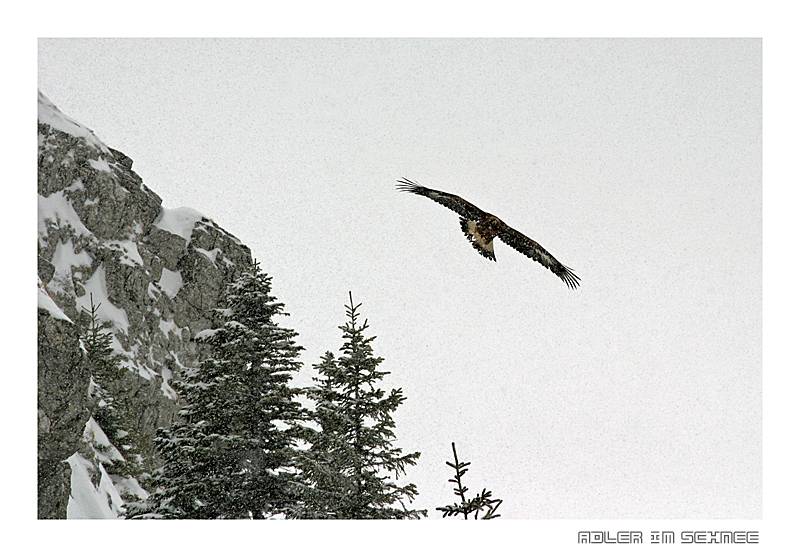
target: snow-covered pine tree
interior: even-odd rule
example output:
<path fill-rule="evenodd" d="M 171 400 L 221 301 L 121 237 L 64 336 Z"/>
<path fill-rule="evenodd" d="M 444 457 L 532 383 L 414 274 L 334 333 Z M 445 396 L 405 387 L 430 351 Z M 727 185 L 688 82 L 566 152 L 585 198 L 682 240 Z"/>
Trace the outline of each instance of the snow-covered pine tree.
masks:
<path fill-rule="evenodd" d="M 86 439 L 92 445 L 83 447 L 102 461 L 105 469 L 115 481 L 124 480 L 116 484 L 121 496 L 128 501 L 137 500 L 138 496 L 131 491 L 132 484 L 127 479 L 133 478 L 140 483 L 146 481 L 147 475 L 143 455 L 149 448 L 149 443 L 143 434 L 137 431 L 136 414 L 131 401 L 126 395 L 123 382 L 124 370 L 122 366 L 123 356 L 115 351 L 112 345 L 114 337 L 101 320 L 99 309 L 103 303 L 95 303 L 90 293 L 90 305 L 81 309 L 79 324 L 81 332 L 80 336 L 85 356 L 85 363 L 91 374 L 89 394 L 92 417 L 112 445 L 107 445 L 91 433 Z M 94 429 L 87 424 L 87 434 Z"/>
<path fill-rule="evenodd" d="M 151 518 L 228 519 L 265 518 L 285 514 L 297 501 L 296 475 L 297 443 L 302 428 L 300 424 L 305 412 L 296 398 L 302 390 L 289 386 L 290 380 L 301 366 L 297 356 L 302 349 L 293 340 L 297 333 L 276 324 L 276 317 L 284 315 L 283 306 L 271 293 L 271 280 L 256 264 L 252 271 L 245 273 L 229 287 L 221 313 L 225 325 L 197 339 L 210 347 L 210 357 L 175 387 L 187 403 L 180 412 L 180 422 L 157 434 L 155 444 L 165 463 L 154 475 L 153 481 L 157 488 L 143 508 L 131 507 L 130 515 Z"/>
<path fill-rule="evenodd" d="M 98 311 L 101 304 L 95 304 L 90 293 L 90 307 L 81 309 L 81 320 L 83 324 L 81 338 L 86 357 L 86 363 L 91 371 L 90 394 L 93 405 L 92 417 L 110 437 L 113 433 L 115 418 L 115 398 L 111 392 L 113 383 L 120 378 L 123 372 L 120 366 L 121 356 L 115 353 L 112 344 L 113 335 L 107 331 L 105 326 L 100 320 Z"/>
<path fill-rule="evenodd" d="M 350 293 L 350 304 L 346 306 L 347 323 L 340 327 L 345 341 L 338 358 L 328 351 L 314 367 L 320 376 L 314 378 L 315 385 L 307 390 L 307 396 L 316 404 L 313 414 L 316 427 L 309 434 L 310 447 L 303 455 L 303 474 L 308 491 L 301 506 L 294 513 L 297 518 L 358 519 L 392 519 L 419 518 L 426 515 L 428 511 L 407 509 L 406 500 L 410 504 L 418 493 L 414 483 L 399 487 L 390 478 L 398 479 L 407 466 L 415 465 L 420 453 L 403 454 L 400 448 L 393 447 L 395 423 L 391 415 L 404 400 L 401 389 L 393 389 L 388 394 L 376 386 L 389 372 L 377 369 L 384 358 L 374 356 L 371 344 L 375 337 L 366 337 L 367 321 L 357 323 L 359 304 L 355 306 Z"/>

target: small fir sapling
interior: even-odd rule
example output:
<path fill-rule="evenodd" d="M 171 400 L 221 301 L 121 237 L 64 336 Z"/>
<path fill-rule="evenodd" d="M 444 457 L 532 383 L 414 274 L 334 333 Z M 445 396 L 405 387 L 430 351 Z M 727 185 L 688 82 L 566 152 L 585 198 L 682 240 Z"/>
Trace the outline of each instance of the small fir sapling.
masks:
<path fill-rule="evenodd" d="M 454 462 L 446 462 L 446 464 L 455 470 L 455 476 L 447 481 L 457 484 L 453 491 L 460 498 L 460 502 L 443 507 L 439 507 L 435 510 L 443 512 L 443 518 L 460 515 L 466 520 L 474 513 L 474 519 L 492 519 L 501 516 L 496 512 L 502 501 L 501 499 L 492 499 L 492 492 L 485 489 L 478 495 L 471 499 L 466 498 L 467 487 L 462 483 L 462 478 L 468 470 L 469 462 L 459 462 L 454 441 L 452 445 L 454 457 Z"/>

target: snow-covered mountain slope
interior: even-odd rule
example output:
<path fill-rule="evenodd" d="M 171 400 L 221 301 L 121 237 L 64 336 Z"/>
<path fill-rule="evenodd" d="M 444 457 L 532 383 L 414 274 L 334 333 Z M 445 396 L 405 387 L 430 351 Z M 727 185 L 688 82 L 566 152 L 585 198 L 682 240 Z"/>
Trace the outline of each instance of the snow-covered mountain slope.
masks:
<path fill-rule="evenodd" d="M 150 442 L 157 427 L 169 424 L 176 414 L 176 395 L 169 382 L 198 359 L 195 334 L 216 324 L 212 312 L 227 284 L 253 263 L 249 248 L 201 214 L 189 208 L 167 209 L 132 169 L 132 159 L 104 144 L 92 131 L 63 114 L 39 92 L 38 133 L 39 417 L 39 518 L 106 518 L 119 515 L 122 499 L 142 494 L 136 478 L 106 474 L 104 458 L 122 458 L 118 448 L 135 439 L 143 470 L 156 465 Z M 108 388 L 134 413 L 135 431 L 125 432 L 124 439 L 107 436 L 91 416 L 91 374 L 87 367 L 79 333 L 87 323 L 82 311 L 95 303 L 98 317 L 113 335 L 112 347 L 122 356 L 123 375 Z"/>

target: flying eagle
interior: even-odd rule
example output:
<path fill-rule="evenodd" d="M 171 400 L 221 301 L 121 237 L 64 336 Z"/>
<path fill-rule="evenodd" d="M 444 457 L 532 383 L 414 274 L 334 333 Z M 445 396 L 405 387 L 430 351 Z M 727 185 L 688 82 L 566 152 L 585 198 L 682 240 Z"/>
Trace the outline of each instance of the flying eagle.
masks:
<path fill-rule="evenodd" d="M 398 190 L 425 196 L 457 213 L 463 233 L 479 253 L 490 260 L 495 261 L 493 239 L 497 237 L 506 244 L 549 269 L 572 289 L 577 288 L 579 279 L 572 270 L 559 262 L 538 243 L 510 227 L 497 217 L 485 212 L 459 196 L 427 188 L 403 177 L 397 185 Z"/>

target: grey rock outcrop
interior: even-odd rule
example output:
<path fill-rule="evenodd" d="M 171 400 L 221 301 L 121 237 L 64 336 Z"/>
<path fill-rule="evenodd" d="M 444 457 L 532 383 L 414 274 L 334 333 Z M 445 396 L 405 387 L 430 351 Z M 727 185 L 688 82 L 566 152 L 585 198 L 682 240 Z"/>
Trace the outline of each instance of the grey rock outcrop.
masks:
<path fill-rule="evenodd" d="M 84 365 L 78 339 L 78 328 L 70 321 L 55 317 L 46 310 L 39 308 L 38 313 L 38 478 L 39 485 L 38 518 L 66 518 L 69 492 L 70 466 L 65 462 L 79 447 L 79 440 L 89 415 L 85 398 L 89 385 L 89 371 Z"/>
<path fill-rule="evenodd" d="M 169 382 L 199 361 L 194 335 L 215 325 L 214 309 L 227 285 L 253 264 L 250 249 L 211 220 L 188 208 L 165 210 L 159 198 L 132 169 L 132 159 L 102 143 L 92 131 L 65 116 L 39 92 L 38 153 L 39 222 L 38 226 L 39 320 L 39 518 L 65 518 L 78 501 L 70 496 L 68 457 L 78 451 L 91 410 L 89 380 L 79 339 L 83 308 L 99 303 L 98 316 L 114 336 L 113 347 L 123 358 L 124 375 L 111 388 L 116 396 L 131 402 L 136 411 L 136 436 L 150 441 L 157 429 L 174 421 L 178 402 Z M 145 468 L 155 465 L 153 451 L 142 453 Z M 131 483 L 122 478 L 112 478 L 121 492 Z M 93 464 L 99 471 L 102 463 Z"/>

